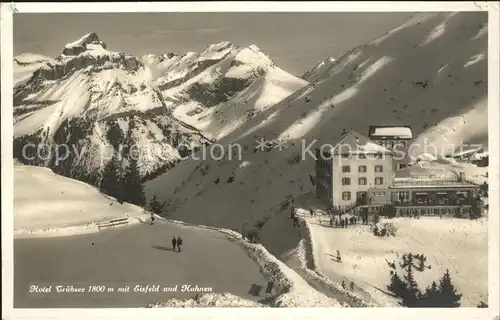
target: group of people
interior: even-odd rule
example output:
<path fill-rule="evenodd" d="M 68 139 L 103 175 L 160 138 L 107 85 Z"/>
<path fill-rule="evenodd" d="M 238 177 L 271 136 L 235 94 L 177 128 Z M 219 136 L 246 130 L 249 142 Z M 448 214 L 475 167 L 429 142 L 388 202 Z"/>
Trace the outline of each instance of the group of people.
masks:
<path fill-rule="evenodd" d="M 336 227 L 346 228 L 350 225 L 354 225 L 358 223 L 357 218 L 356 216 L 349 217 L 351 218 L 345 217 L 343 219 L 341 215 L 339 215 L 338 218 L 332 216 L 330 219 L 330 227 L 336 226 L 334 227 L 338 228 Z"/>
<path fill-rule="evenodd" d="M 172 240 L 173 251 L 176 251 L 176 246 L 178 252 L 181 252 L 182 240 L 180 237 L 180 236 L 176 238 L 175 235 Z"/>
<path fill-rule="evenodd" d="M 342 283 L 342 287 L 345 291 L 347 289 L 347 285 L 345 280 L 343 280 Z M 351 281 L 350 284 L 350 290 L 353 291 L 354 291 L 354 282 Z"/>

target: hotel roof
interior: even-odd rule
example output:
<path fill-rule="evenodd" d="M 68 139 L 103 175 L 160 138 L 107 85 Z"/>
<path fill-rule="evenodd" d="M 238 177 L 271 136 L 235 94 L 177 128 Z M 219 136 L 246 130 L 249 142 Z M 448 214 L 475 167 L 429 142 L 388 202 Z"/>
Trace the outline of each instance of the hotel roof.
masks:
<path fill-rule="evenodd" d="M 326 141 L 323 145 L 332 146 L 331 152 L 335 155 L 346 154 L 393 154 L 393 151 L 385 147 L 379 145 L 372 141 L 367 137 L 353 130 L 352 130 L 344 134 L 336 137 L 330 141 Z M 326 147 L 323 147 L 323 150 L 326 151 Z"/>
<path fill-rule="evenodd" d="M 369 134 L 370 138 L 387 138 L 408 139 L 412 139 L 412 132 L 410 126 L 369 126 Z"/>

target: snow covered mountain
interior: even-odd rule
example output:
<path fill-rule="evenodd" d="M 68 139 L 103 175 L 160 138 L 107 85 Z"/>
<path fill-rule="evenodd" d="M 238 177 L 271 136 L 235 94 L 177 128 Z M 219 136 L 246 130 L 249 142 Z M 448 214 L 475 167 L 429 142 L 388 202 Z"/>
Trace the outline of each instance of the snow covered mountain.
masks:
<path fill-rule="evenodd" d="M 14 156 L 26 163 L 52 167 L 57 172 L 93 183 L 99 180 L 100 172 L 112 155 L 120 153 L 126 160 L 131 152 L 141 152 L 138 162 L 139 172 L 146 179 L 163 172 L 199 146 L 211 143 L 213 139 L 223 136 L 307 83 L 274 66 L 273 62 L 255 46 L 241 48 L 227 42 L 211 45 L 202 53 L 147 55 L 140 58 L 109 50 L 104 42 L 94 33 L 90 33 L 65 46 L 61 55 L 53 59 L 33 54 L 16 56 L 14 60 L 16 83 L 14 94 Z M 59 163 L 56 158 L 58 146 L 63 158 Z M 25 147 L 27 156 L 23 156 L 23 148 L 31 143 L 38 147 Z M 25 160 L 35 155 L 36 150 L 42 150 L 33 160 Z M 66 145 L 71 149 L 65 152 Z"/>
<path fill-rule="evenodd" d="M 228 158 L 185 161 L 167 173 L 144 184 L 149 197 L 155 195 L 169 201 L 171 216 L 176 219 L 201 224 L 240 229 L 243 223 L 253 224 L 265 216 L 267 211 L 278 206 L 289 195 L 299 195 L 314 190 L 314 158 L 308 154 L 303 159 L 300 152 L 311 144 L 317 146 L 314 139 L 327 143 L 338 139 L 344 128 L 367 134 L 369 125 L 395 124 L 411 126 L 416 143 L 426 140 L 439 148 L 454 143 L 481 143 L 487 147 L 487 13 L 427 13 L 416 16 L 403 25 L 372 41 L 355 48 L 333 61 L 324 63 L 305 76 L 311 83 L 239 127 L 218 142 L 242 145 L 242 159 Z M 273 148 L 263 152 L 253 149 L 261 138 L 271 140 L 280 138 L 286 141 L 286 149 Z M 416 147 L 413 152 L 421 152 Z"/>
<path fill-rule="evenodd" d="M 307 82 L 292 75 L 275 66 L 272 60 L 255 45 L 243 48 L 226 41 L 211 45 L 203 52 L 198 54 L 191 52 L 181 56 L 173 53 L 163 54 L 158 57 L 150 55 L 144 57 L 147 66 L 158 89 L 162 92 L 166 105 L 173 110 L 174 116 L 197 128 L 214 139 L 219 139 L 234 131 L 234 129 L 307 84 Z"/>

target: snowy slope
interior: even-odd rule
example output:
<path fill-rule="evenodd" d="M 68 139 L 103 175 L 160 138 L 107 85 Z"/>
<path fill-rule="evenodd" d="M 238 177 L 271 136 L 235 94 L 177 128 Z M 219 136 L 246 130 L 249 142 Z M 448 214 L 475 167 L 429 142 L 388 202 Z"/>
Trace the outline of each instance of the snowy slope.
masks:
<path fill-rule="evenodd" d="M 423 253 L 427 258 L 427 263 L 432 268 L 423 272 L 416 272 L 415 277 L 421 288 L 425 288 L 441 277 L 448 268 L 452 279 L 459 292 L 463 294 L 461 301 L 461 307 L 475 307 L 482 301 L 488 301 L 488 222 L 484 219 L 474 221 L 466 219 L 460 219 L 432 217 L 424 217 L 420 219 L 402 218 L 390 220 L 397 229 L 395 237 L 381 238 L 374 236 L 369 226 L 358 225 L 347 228 L 324 228 L 328 223 L 324 221 L 324 226 L 319 225 L 315 219 L 306 218 L 310 224 L 315 250 L 315 257 L 319 268 L 327 277 L 336 282 L 340 282 L 347 279 L 362 287 L 381 303 L 392 300 L 389 296 L 382 294 L 378 289 L 385 291 L 390 279 L 388 266 L 386 261 L 392 262 L 400 260 L 403 254 L 410 253 L 418 254 Z M 335 255 L 336 250 L 341 251 L 342 263 L 332 261 L 331 255 Z"/>
<path fill-rule="evenodd" d="M 420 15 L 378 39 L 360 46 L 340 57 L 312 83 L 276 104 L 220 140 L 221 144 L 240 144 L 243 156 L 240 160 L 226 156 L 223 160 L 187 160 L 166 174 L 146 183 L 147 196 L 155 195 L 170 201 L 170 213 L 175 219 L 239 229 L 244 222 L 254 223 L 264 215 L 268 209 L 279 203 L 287 196 L 301 194 L 314 189 L 313 182 L 315 173 L 313 157 L 308 154 L 301 160 L 301 145 L 307 146 L 316 139 L 327 142 L 338 140 L 343 128 L 350 128 L 367 135 L 369 125 L 391 124 L 412 126 L 413 136 L 419 139 L 427 138 L 440 144 L 447 144 L 461 140 L 480 140 L 487 146 L 486 98 L 487 94 L 487 15 L 482 13 L 429 13 Z M 269 152 L 252 150 L 258 139 L 264 138 L 269 140 L 279 138 L 286 140 L 287 149 L 272 148 Z"/>
<path fill-rule="evenodd" d="M 14 57 L 14 69 L 13 67 L 14 75 L 14 87 L 17 87 L 21 85 L 26 83 L 32 76 L 34 71 L 40 68 L 48 62 L 52 60 L 51 58 L 42 55 L 29 53 L 24 53 L 26 54 L 21 54 Z"/>
<path fill-rule="evenodd" d="M 113 199 L 100 193 L 98 189 L 85 183 L 54 174 L 50 169 L 23 165 L 15 165 L 14 170 L 14 231 L 16 235 L 51 229 L 86 226 L 97 222 L 101 222 L 107 219 L 129 217 L 136 217 L 143 214 L 143 209 L 133 205 L 125 204 L 120 204 Z"/>
<path fill-rule="evenodd" d="M 65 45 L 61 55 L 53 59 L 32 55 L 18 56 L 13 63 L 30 63 L 19 68 L 19 85 L 14 92 L 14 143 L 15 157 L 23 159 L 22 148 L 30 142 L 54 150 L 56 146 L 64 144 L 73 149 L 71 155 L 60 164 L 55 162 L 55 156 L 39 157 L 35 160 L 23 162 L 54 168 L 57 172 L 95 184 L 100 178 L 100 172 L 112 155 L 118 153 L 121 145 L 136 146 L 142 155 L 139 160 L 140 173 L 146 180 L 166 171 L 194 149 L 230 132 L 256 115 L 307 83 L 276 67 L 270 59 L 255 46 L 241 48 L 227 42 L 212 45 L 200 53 L 190 53 L 180 56 L 175 54 L 147 55 L 139 58 L 108 50 L 106 44 L 94 33 L 90 33 L 73 42 Z M 129 158 L 130 153 L 122 152 L 124 159 Z"/>
<path fill-rule="evenodd" d="M 303 79 L 307 81 L 312 82 L 329 70 L 331 68 L 332 68 L 334 61 L 335 63 L 335 58 L 331 57 L 330 57 L 325 60 L 322 61 L 315 66 L 311 69 L 305 72 L 301 77 Z"/>

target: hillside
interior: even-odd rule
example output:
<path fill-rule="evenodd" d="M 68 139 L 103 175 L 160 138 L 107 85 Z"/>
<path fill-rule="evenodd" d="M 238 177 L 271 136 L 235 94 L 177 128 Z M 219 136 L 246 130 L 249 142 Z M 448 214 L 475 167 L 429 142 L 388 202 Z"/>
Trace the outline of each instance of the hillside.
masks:
<path fill-rule="evenodd" d="M 137 147 L 141 155 L 138 162 L 141 176 L 146 179 L 164 172 L 194 150 L 228 133 L 307 83 L 276 67 L 272 61 L 255 46 L 244 48 L 225 42 L 212 45 L 200 53 L 149 55 L 140 58 L 109 50 L 96 33 L 90 33 L 64 47 L 61 55 L 52 59 L 31 55 L 27 58 L 18 56 L 15 60 L 17 85 L 14 94 L 14 156 L 25 163 L 51 167 L 59 173 L 93 183 L 98 183 L 103 166 L 115 155 L 119 153 L 126 159 L 131 157 L 127 147 Z M 23 147 L 31 143 L 44 151 L 43 155 L 30 160 L 22 154 Z M 71 155 L 59 162 L 56 161 L 56 146 L 69 145 Z M 35 148 L 31 150 L 27 157 L 33 156 Z"/>
<path fill-rule="evenodd" d="M 245 223 L 253 225 L 266 214 L 267 210 L 282 202 L 286 196 L 302 194 L 314 188 L 314 159 L 308 154 L 301 160 L 301 146 L 307 147 L 317 139 L 326 142 L 336 140 L 345 127 L 367 134 L 369 125 L 386 124 L 411 125 L 416 144 L 424 139 L 440 148 L 458 142 L 487 144 L 487 13 L 428 13 L 419 15 L 377 39 L 353 49 L 329 64 L 324 64 L 307 79 L 312 83 L 271 107 L 220 140 L 221 144 L 239 144 L 242 149 L 242 159 L 229 159 L 227 154 L 223 160 L 186 160 L 166 174 L 146 183 L 145 187 L 149 197 L 155 194 L 169 202 L 169 215 L 176 219 L 208 225 L 239 229 Z M 281 138 L 286 141 L 287 148 L 281 151 L 275 147 L 267 152 L 253 149 L 260 137 L 269 140 Z M 422 152 L 415 148 L 414 153 Z"/>
<path fill-rule="evenodd" d="M 14 165 L 14 231 L 16 235 L 57 228 L 79 227 L 89 225 L 96 222 L 101 222 L 107 219 L 139 216 L 143 213 L 143 209 L 126 203 L 120 204 L 114 199 L 101 194 L 99 190 L 85 183 L 54 174 L 50 169 L 23 165 Z"/>

